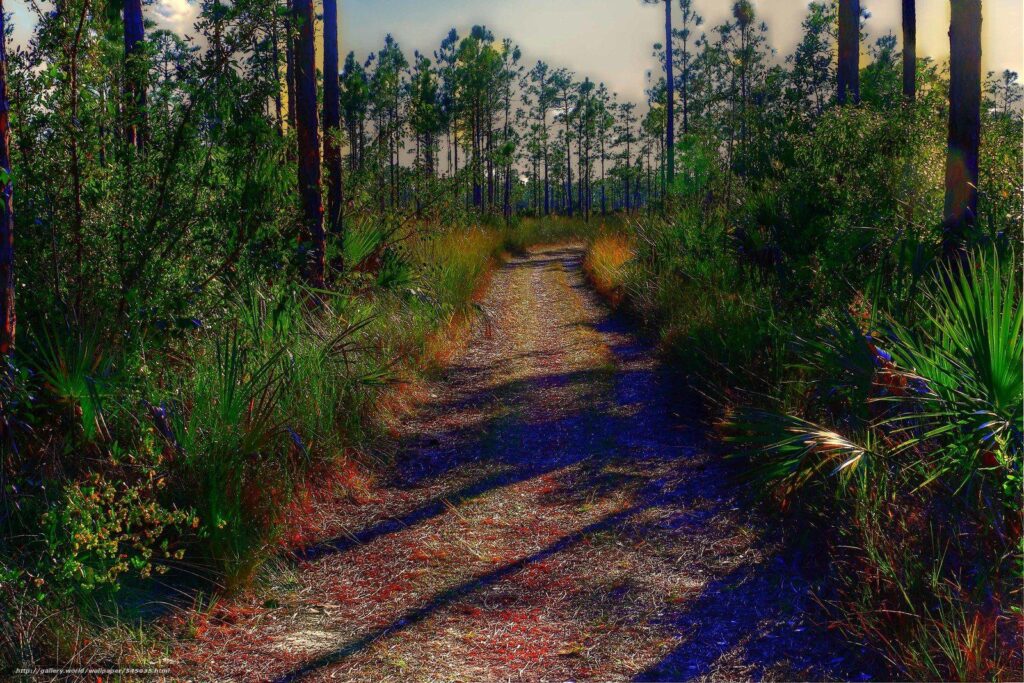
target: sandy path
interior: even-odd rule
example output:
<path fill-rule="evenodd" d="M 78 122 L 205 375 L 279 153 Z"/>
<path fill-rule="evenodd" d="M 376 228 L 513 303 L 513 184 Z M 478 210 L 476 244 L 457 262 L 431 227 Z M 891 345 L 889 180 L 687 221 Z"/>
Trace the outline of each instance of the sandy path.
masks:
<path fill-rule="evenodd" d="M 692 408 L 658 367 L 655 356 L 600 304 L 585 285 L 579 270 L 581 247 L 540 248 L 499 268 L 483 304 L 487 319 L 445 378 L 430 389 L 434 399 L 422 414 L 408 423 L 393 482 L 376 500 L 353 508 L 344 534 L 315 548 L 263 593 L 242 599 L 173 654 L 176 673 L 199 680 L 309 680 L 394 681 L 806 679 L 861 677 L 855 660 L 830 633 L 813 624 L 812 585 L 799 578 L 790 554 L 766 535 L 756 517 L 739 509 L 720 459 L 709 454 Z"/>

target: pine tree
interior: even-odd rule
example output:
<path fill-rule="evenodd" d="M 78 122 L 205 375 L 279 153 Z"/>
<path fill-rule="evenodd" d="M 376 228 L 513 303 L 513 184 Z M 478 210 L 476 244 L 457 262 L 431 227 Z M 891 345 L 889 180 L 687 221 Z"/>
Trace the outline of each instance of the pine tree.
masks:
<path fill-rule="evenodd" d="M 323 65 L 323 97 L 324 161 L 327 171 L 327 227 L 333 237 L 340 240 L 342 235 L 343 205 L 342 165 L 340 144 L 341 132 L 338 26 L 338 11 L 337 0 L 324 0 Z"/>
<path fill-rule="evenodd" d="M 902 56 L 903 68 L 903 96 L 912 103 L 916 98 L 916 0 L 902 0 L 902 16 L 903 50 Z"/>
<path fill-rule="evenodd" d="M 665 42 L 664 46 L 665 58 L 664 66 L 666 82 L 666 92 L 667 120 L 665 135 L 665 146 L 668 151 L 667 170 L 669 183 L 673 182 L 675 165 L 674 157 L 675 137 L 674 129 L 675 107 L 674 67 L 673 52 L 672 5 L 672 0 L 642 0 L 646 4 L 658 4 L 663 2 L 665 10 Z"/>
<path fill-rule="evenodd" d="M 860 100 L 859 74 L 860 28 L 860 0 L 839 0 L 838 20 L 839 24 L 838 35 L 838 90 L 837 101 L 841 104 L 845 104 L 849 101 L 855 104 Z"/>
<path fill-rule="evenodd" d="M 978 195 L 978 158 L 980 141 L 981 67 L 981 27 L 982 23 L 981 0 L 951 0 L 949 110 L 943 236 L 943 252 L 948 260 L 961 260 L 969 236 L 977 217 Z"/>
<path fill-rule="evenodd" d="M 123 18 L 124 26 L 124 53 L 126 69 L 125 96 L 128 107 L 128 120 L 126 128 L 126 138 L 128 143 L 139 150 L 143 149 L 143 134 L 146 118 L 145 57 L 142 47 L 145 39 L 142 0 L 124 0 Z"/>
<path fill-rule="evenodd" d="M 11 181 L 10 130 L 8 87 L 6 15 L 3 0 L 0 0 L 0 175 L 0 232 L 0 354 L 7 356 L 11 354 L 14 348 L 16 333 L 15 291 L 14 268 L 14 227 L 13 186 Z"/>
<path fill-rule="evenodd" d="M 298 26 L 298 35 L 295 44 L 296 106 L 296 124 L 298 136 L 298 171 L 299 189 L 303 211 L 302 226 L 299 238 L 303 272 L 307 283 L 314 287 L 321 288 L 325 285 L 325 234 L 323 222 L 323 206 L 321 194 L 321 157 L 320 153 L 315 52 L 315 14 L 312 0 L 294 0 L 295 20 Z"/>

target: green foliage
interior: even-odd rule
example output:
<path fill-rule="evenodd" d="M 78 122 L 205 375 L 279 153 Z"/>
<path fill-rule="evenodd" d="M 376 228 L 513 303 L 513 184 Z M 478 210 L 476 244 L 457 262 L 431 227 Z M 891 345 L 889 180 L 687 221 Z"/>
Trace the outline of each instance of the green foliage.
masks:
<path fill-rule="evenodd" d="M 673 188 L 679 210 L 666 219 L 644 217 L 625 230 L 637 255 L 625 273 L 626 306 L 657 331 L 671 363 L 687 372 L 721 411 L 720 435 L 757 491 L 794 513 L 794 522 L 817 527 L 829 552 L 834 622 L 855 640 L 872 644 L 906 678 L 979 680 L 1004 676 L 1019 666 L 1013 607 L 1024 557 L 1021 481 L 1022 425 L 1022 325 L 1019 263 L 1014 254 L 1021 242 L 1020 177 L 1004 172 L 1021 164 L 1020 116 L 991 112 L 984 119 L 979 228 L 972 238 L 977 250 L 962 268 L 938 262 L 946 146 L 942 104 L 946 87 L 930 62 L 919 64 L 920 88 L 916 105 L 902 102 L 897 61 L 889 42 L 881 42 L 863 76 L 865 102 L 856 107 L 830 108 L 815 91 L 814 69 L 824 36 L 816 36 L 799 56 L 802 78 L 785 97 L 801 104 L 790 111 L 747 111 L 749 125 L 759 131 L 743 166 L 731 126 L 698 127 L 699 133 L 682 140 L 679 152 L 693 167 Z M 595 259 L 606 246 L 599 237 L 590 251 Z"/>
<path fill-rule="evenodd" d="M 906 368 L 906 383 L 925 382 L 911 396 L 916 406 L 913 416 L 914 428 L 906 427 L 907 439 L 899 445 L 900 451 L 927 443 L 934 467 L 942 473 L 950 472 L 965 482 L 987 467 L 1014 477 L 1008 489 L 1019 484 L 1019 463 L 1023 450 L 1024 399 L 1024 316 L 1018 284 L 1019 276 L 1015 256 L 979 255 L 971 257 L 964 268 L 944 265 L 928 289 L 918 325 L 911 329 L 897 323 L 893 324 L 893 357 L 897 367 Z"/>
<path fill-rule="evenodd" d="M 153 498 L 154 490 L 163 486 L 163 479 L 137 484 L 113 483 L 99 473 L 90 473 L 82 482 L 68 482 L 54 504 L 41 517 L 40 524 L 45 545 L 44 556 L 38 567 L 35 584 L 38 589 L 53 589 L 57 598 L 72 594 L 84 597 L 100 588 L 117 591 L 124 575 L 129 573 L 145 580 L 154 571 L 161 573 L 167 570 L 166 560 L 183 557 L 183 549 L 172 550 L 169 545 L 172 528 L 189 526 L 197 520 L 188 512 L 165 508 Z M 41 590 L 39 595 L 45 599 L 47 593 Z"/>
<path fill-rule="evenodd" d="M 701 19 L 683 2 L 680 93 L 683 114 L 674 187 L 665 178 L 666 87 L 652 82 L 648 110 L 617 100 L 602 83 L 539 63 L 524 78 L 519 48 L 482 26 L 446 35 L 435 58 L 408 59 L 392 36 L 364 62 L 349 54 L 340 82 L 345 131 L 327 132 L 348 150 L 343 231 L 329 235 L 330 292 L 300 286 L 295 139 L 282 99 L 287 12 L 276 2 L 204 3 L 190 42 L 167 31 L 149 31 L 141 51 L 126 58 L 119 7 L 74 0 L 36 16 L 33 39 L 9 59 L 18 315 L 17 354 L 0 368 L 0 655 L 12 662 L 72 662 L 80 642 L 50 635 L 42 609 L 105 616 L 118 611 L 113 590 L 182 559 L 240 586 L 287 536 L 293 504 L 340 461 L 371 450 L 378 428 L 375 406 L 391 380 L 426 371 L 452 347 L 442 331 L 475 315 L 473 299 L 495 258 L 537 243 L 587 239 L 599 245 L 607 291 L 659 332 L 669 359 L 698 378 L 731 415 L 728 436 L 766 486 L 831 526 L 841 625 L 859 639 L 871 639 L 909 677 L 989 678 L 1008 671 L 1003 622 L 1021 564 L 1021 320 L 1018 249 L 1023 240 L 1019 86 L 1012 71 L 991 77 L 986 89 L 975 243 L 987 249 L 963 271 L 935 266 L 942 210 L 947 83 L 934 63 L 919 59 L 917 104 L 903 103 L 895 40 L 879 40 L 862 75 L 863 105 L 834 108 L 834 2 L 811 2 L 801 42 L 784 67 L 773 60 L 753 4 L 737 3 L 730 19 L 697 37 Z M 132 82 L 146 89 L 145 110 L 132 102 Z"/>
<path fill-rule="evenodd" d="M 194 374 L 187 375 L 187 383 L 179 389 L 181 407 L 175 414 L 173 438 L 181 453 L 183 476 L 179 485 L 187 490 L 201 520 L 210 558 L 232 578 L 256 553 L 267 533 L 271 520 L 255 518 L 249 513 L 269 508 L 271 491 L 255 483 L 275 468 L 274 457 L 282 446 L 285 431 L 276 405 L 284 390 L 279 361 L 284 351 L 240 344 L 238 331 L 231 330 L 213 340 L 212 348 L 198 349 Z M 286 476 L 288 472 L 276 472 L 276 476 Z M 257 497 L 256 501 L 246 500 L 246 496 Z M 206 361 L 205 353 L 213 356 Z"/>
<path fill-rule="evenodd" d="M 111 360 L 104 352 L 100 335 L 95 330 L 87 331 L 68 329 L 63 325 L 55 325 L 46 321 L 41 324 L 42 330 L 25 352 L 26 364 L 36 372 L 46 395 L 54 401 L 58 410 L 64 410 L 69 418 L 80 427 L 86 440 L 93 440 L 102 426 L 103 416 L 103 398 L 108 394 L 113 370 Z"/>

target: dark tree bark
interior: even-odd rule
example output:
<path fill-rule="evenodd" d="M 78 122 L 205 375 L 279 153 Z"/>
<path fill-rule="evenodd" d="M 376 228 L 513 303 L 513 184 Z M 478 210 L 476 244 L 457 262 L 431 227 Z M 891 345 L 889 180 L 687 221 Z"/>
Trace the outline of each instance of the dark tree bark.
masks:
<path fill-rule="evenodd" d="M 294 129 L 296 125 L 296 94 L 295 71 L 295 55 L 294 24 L 295 10 L 292 0 L 287 0 L 286 6 L 287 10 L 284 26 L 285 32 L 285 48 L 286 66 L 285 70 L 287 111 L 287 119 L 289 128 Z"/>
<path fill-rule="evenodd" d="M 126 67 L 125 96 L 129 107 L 128 125 L 126 131 L 127 142 L 141 151 L 143 145 L 143 133 L 145 122 L 146 91 L 144 75 L 145 65 L 140 63 L 141 55 L 141 44 L 144 40 L 144 24 L 141 0 L 124 0 L 123 12 L 124 28 L 124 52 Z"/>
<path fill-rule="evenodd" d="M 548 110 L 547 106 L 542 106 L 541 109 L 541 116 L 543 147 L 544 191 L 544 215 L 549 216 L 551 207 L 550 195 L 548 133 L 548 127 L 547 120 Z M 539 97 L 546 98 L 546 71 L 541 75 Z"/>
<path fill-rule="evenodd" d="M 600 181 L 601 185 L 601 210 L 602 216 L 607 215 L 606 188 L 606 144 L 605 133 L 602 133 L 600 141 L 600 149 L 601 177 Z"/>
<path fill-rule="evenodd" d="M 325 255 L 325 234 L 323 224 L 323 207 L 321 193 L 320 147 L 319 143 L 315 49 L 315 20 L 313 0 L 294 0 L 294 17 L 298 25 L 298 35 L 295 44 L 296 110 L 296 123 L 298 138 L 298 179 L 303 211 L 303 222 L 299 237 L 299 246 L 305 278 L 308 284 L 315 287 L 324 287 Z"/>
<path fill-rule="evenodd" d="M 578 106 L 577 137 L 577 175 L 578 179 L 576 197 L 580 213 L 585 213 L 585 209 L 584 194 L 585 190 L 584 151 L 584 127 L 585 123 L 584 102 L 582 95 L 581 95 Z"/>
<path fill-rule="evenodd" d="M 323 68 L 324 92 L 323 124 L 324 128 L 324 154 L 327 171 L 328 229 L 334 238 L 340 238 L 342 231 L 342 209 L 343 205 L 342 164 L 340 144 L 341 127 L 338 34 L 338 13 L 337 0 L 324 0 L 324 64 Z"/>
<path fill-rule="evenodd" d="M 565 147 L 566 169 L 566 191 L 567 211 L 569 218 L 573 217 L 574 210 L 572 194 L 572 189 L 573 185 L 572 178 L 571 148 L 570 133 L 570 121 L 569 117 L 570 105 L 568 90 L 570 83 L 567 78 L 563 87 L 563 94 L 565 129 Z"/>
<path fill-rule="evenodd" d="M 487 211 L 493 212 L 496 202 L 495 188 L 494 159 L 494 128 L 493 113 L 489 104 L 486 115 L 486 147 L 485 145 L 486 157 L 487 195 Z"/>
<path fill-rule="evenodd" d="M 838 39 L 838 94 L 837 99 L 840 105 L 850 102 L 855 104 L 860 102 L 859 79 L 859 46 L 860 0 L 839 0 L 838 16 L 839 20 Z"/>
<path fill-rule="evenodd" d="M 78 126 L 79 118 L 79 105 L 78 60 L 81 43 L 91 2 L 86 1 L 82 5 L 75 34 L 67 55 L 69 82 L 69 100 L 70 124 L 68 132 L 73 203 L 73 243 L 75 247 L 75 271 L 76 289 L 74 306 L 79 309 L 85 289 L 84 209 L 83 200 L 83 179 L 81 155 L 79 149 L 80 140 Z"/>
<path fill-rule="evenodd" d="M 275 118 L 278 135 L 283 137 L 284 132 L 283 109 L 280 76 L 280 42 L 278 30 L 278 16 L 272 16 L 271 25 L 272 57 L 274 68 L 275 92 L 274 98 Z"/>
<path fill-rule="evenodd" d="M 667 107 L 666 146 L 668 183 L 673 183 L 675 174 L 675 160 L 674 156 L 675 132 L 674 126 L 675 112 L 674 95 L 675 97 L 674 79 L 672 20 L 672 0 L 665 0 L 665 23 L 666 41 L 665 45 L 666 57 Z"/>
<path fill-rule="evenodd" d="M 11 181 L 9 106 L 7 84 L 6 25 L 4 11 L 3 0 L 0 0 L 0 169 L 5 174 L 1 181 L 2 204 L 0 208 L 0 354 L 10 355 L 14 348 L 16 328 L 14 267 L 14 232 L 13 189 Z"/>
<path fill-rule="evenodd" d="M 903 95 L 909 101 L 913 102 L 916 98 L 916 0 L 902 0 L 903 62 Z"/>
<path fill-rule="evenodd" d="M 981 88 L 981 0 L 951 0 L 949 120 L 946 170 L 943 242 L 943 253 L 948 260 L 959 260 L 965 249 L 968 236 L 977 218 Z"/>

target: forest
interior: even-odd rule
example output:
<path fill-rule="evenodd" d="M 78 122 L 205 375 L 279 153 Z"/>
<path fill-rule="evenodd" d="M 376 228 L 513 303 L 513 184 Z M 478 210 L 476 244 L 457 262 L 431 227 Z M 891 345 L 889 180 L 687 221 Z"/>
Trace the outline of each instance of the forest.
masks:
<path fill-rule="evenodd" d="M 916 0 L 899 1 L 900 31 L 879 34 L 862 0 L 807 1 L 793 51 L 771 46 L 762 0 L 627 0 L 662 38 L 651 46 L 643 100 L 616 92 L 603 74 L 529 56 L 532 36 L 507 37 L 499 25 L 458 25 L 414 51 L 387 33 L 371 52 L 342 52 L 339 0 L 196 0 L 196 23 L 184 34 L 158 24 L 159 3 L 139 0 L 0 0 L 0 677 L 33 680 L 1019 680 L 1024 670 L 1024 319 L 1021 256 L 1024 233 L 1024 91 L 1014 70 L 985 71 L 991 1 L 949 0 L 948 55 L 919 52 Z M 707 7 L 729 10 L 722 24 L 704 19 Z"/>

